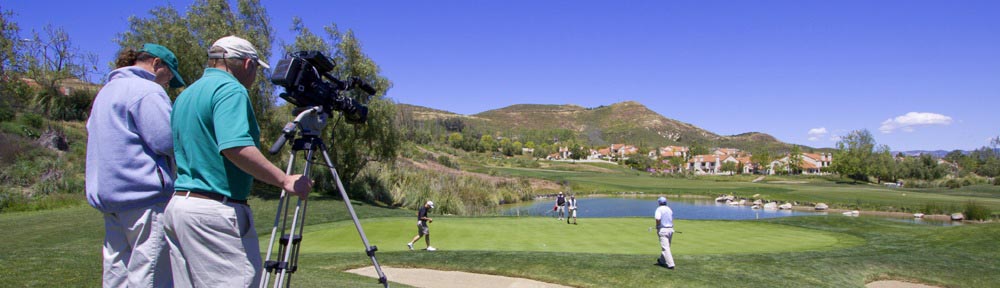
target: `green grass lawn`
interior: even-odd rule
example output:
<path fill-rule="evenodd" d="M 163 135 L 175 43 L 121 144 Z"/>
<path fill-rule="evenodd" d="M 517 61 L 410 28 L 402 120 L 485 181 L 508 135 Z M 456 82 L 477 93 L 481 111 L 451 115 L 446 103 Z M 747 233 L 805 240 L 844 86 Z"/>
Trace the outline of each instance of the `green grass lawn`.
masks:
<path fill-rule="evenodd" d="M 656 255 L 660 249 L 651 218 L 588 218 L 580 220 L 578 225 L 568 225 L 564 222 L 544 217 L 488 217 L 484 218 L 439 218 L 431 224 L 432 245 L 442 251 L 513 251 Z M 835 249 L 863 244 L 863 239 L 850 235 L 761 222 L 711 221 L 677 220 L 676 227 L 674 253 L 686 255 L 769 253 Z M 364 251 L 352 221 L 315 225 L 303 236 L 302 253 Z M 380 251 L 403 251 L 408 249 L 404 244 L 417 234 L 413 218 L 382 218 L 363 221 L 363 226 L 370 242 L 380 247 Z M 424 239 L 414 244 L 417 249 L 425 247 Z"/>
<path fill-rule="evenodd" d="M 433 242 L 441 251 L 401 251 L 415 230 L 412 211 L 356 205 L 373 243 L 381 247 L 377 257 L 382 265 L 463 271 L 520 277 L 584 287 L 857 287 L 876 279 L 902 279 L 950 287 L 1000 287 L 1000 223 L 978 224 L 944 227 L 910 224 L 865 217 L 817 216 L 747 221 L 678 221 L 678 230 L 683 232 L 675 238 L 677 269 L 670 271 L 653 265 L 658 250 L 647 219 L 581 219 L 580 225 L 568 225 L 549 218 L 465 218 L 432 216 L 437 220 L 432 224 Z M 3 243 L 0 247 L 0 275 L 4 287 L 94 287 L 100 285 L 100 248 L 104 224 L 100 213 L 87 206 L 45 211 L 0 214 L 0 230 L 3 234 Z M 374 279 L 342 272 L 347 269 L 370 265 L 341 202 L 319 199 L 310 201 L 307 230 L 299 269 L 292 282 L 298 287 L 380 287 Z M 258 230 L 264 237 L 273 222 L 274 201 L 252 200 Z M 559 238 L 558 233 L 574 239 L 558 251 L 530 250 L 529 234 Z M 593 251 L 613 246 L 599 243 L 617 238 L 632 239 L 636 253 Z M 315 244 L 330 247 L 350 252 L 321 252 Z M 591 229 L 609 231 L 601 237 L 588 233 L 573 235 Z M 482 240 L 489 233 L 496 233 L 498 240 L 493 242 Z M 472 247 L 478 245 L 495 247 L 487 250 Z M 469 236 L 470 232 L 484 235 Z"/>

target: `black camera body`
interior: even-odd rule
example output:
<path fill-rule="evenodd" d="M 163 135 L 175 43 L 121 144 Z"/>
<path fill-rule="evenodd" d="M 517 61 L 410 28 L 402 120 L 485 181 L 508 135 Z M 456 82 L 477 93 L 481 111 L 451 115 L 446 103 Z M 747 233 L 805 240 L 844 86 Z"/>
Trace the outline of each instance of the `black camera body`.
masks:
<path fill-rule="evenodd" d="M 335 64 L 318 51 L 300 51 L 298 52 L 290 53 L 288 58 L 283 59 L 278 62 L 271 77 L 271 82 L 284 87 L 286 91 L 279 96 L 298 107 L 308 107 L 319 106 L 323 107 L 323 111 L 340 111 L 348 123 L 357 124 L 367 122 L 368 107 L 354 99 L 343 95 L 341 92 L 358 87 L 370 95 L 376 93 L 372 88 L 355 77 L 346 82 L 338 79 L 328 73 L 333 70 Z M 326 78 L 329 82 L 322 79 Z"/>

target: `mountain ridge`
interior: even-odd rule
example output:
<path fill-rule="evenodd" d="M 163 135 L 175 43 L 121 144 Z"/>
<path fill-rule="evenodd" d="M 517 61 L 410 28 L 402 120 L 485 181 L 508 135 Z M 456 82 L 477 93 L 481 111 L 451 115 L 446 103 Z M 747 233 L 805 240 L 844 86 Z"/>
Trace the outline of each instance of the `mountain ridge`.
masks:
<path fill-rule="evenodd" d="M 794 144 L 785 143 L 768 134 L 759 132 L 748 132 L 725 136 L 717 134 L 688 123 L 666 117 L 635 101 L 625 101 L 612 104 L 589 108 L 573 104 L 517 104 L 467 115 L 422 106 L 400 103 L 396 104 L 408 111 L 418 120 L 441 120 L 457 117 L 485 127 L 492 127 L 494 131 L 517 131 L 566 129 L 572 131 L 591 145 L 601 146 L 616 143 L 624 143 L 647 146 L 688 145 L 702 145 L 708 147 L 727 147 L 748 150 L 762 146 L 766 146 L 788 151 Z"/>

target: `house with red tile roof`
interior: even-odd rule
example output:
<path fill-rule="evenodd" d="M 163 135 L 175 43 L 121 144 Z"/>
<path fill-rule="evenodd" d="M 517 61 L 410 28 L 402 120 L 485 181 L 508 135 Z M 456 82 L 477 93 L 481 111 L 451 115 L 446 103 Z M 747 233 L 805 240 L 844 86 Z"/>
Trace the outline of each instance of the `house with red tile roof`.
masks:
<path fill-rule="evenodd" d="M 613 158 L 618 158 L 627 159 L 628 155 L 638 154 L 638 148 L 632 145 L 622 144 L 613 144 L 608 147 L 596 150 L 596 157 L 604 159 L 609 160 Z"/>
<path fill-rule="evenodd" d="M 829 168 L 832 163 L 832 153 L 802 153 L 801 156 L 800 167 L 802 170 L 802 174 L 817 175 L 823 175 L 830 173 L 825 171 Z M 786 155 L 785 157 L 775 160 L 770 163 L 770 174 L 776 174 L 775 166 L 782 166 L 787 167 L 789 162 L 790 157 Z"/>
<path fill-rule="evenodd" d="M 568 147 L 562 146 L 564 147 L 558 147 L 558 151 L 559 152 L 550 154 L 545 158 L 548 160 L 562 160 L 569 159 L 572 154 L 572 153 Z"/>
<path fill-rule="evenodd" d="M 681 146 L 668 146 L 664 147 L 660 147 L 655 150 L 649 153 L 649 157 L 655 159 L 660 159 L 674 157 L 682 157 L 686 159 L 689 148 Z"/>
<path fill-rule="evenodd" d="M 696 174 L 702 174 L 715 175 L 724 173 L 721 169 L 723 163 L 729 162 L 740 163 L 740 162 L 737 158 L 730 155 L 725 155 L 709 154 L 707 155 L 694 155 L 688 160 L 686 170 L 692 171 Z"/>

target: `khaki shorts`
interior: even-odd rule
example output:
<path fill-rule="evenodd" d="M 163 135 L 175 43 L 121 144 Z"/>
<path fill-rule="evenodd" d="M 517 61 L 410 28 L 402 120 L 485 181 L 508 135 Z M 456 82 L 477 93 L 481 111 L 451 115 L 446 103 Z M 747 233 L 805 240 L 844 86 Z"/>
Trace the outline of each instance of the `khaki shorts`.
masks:
<path fill-rule="evenodd" d="M 421 221 L 418 221 L 417 228 L 418 226 L 418 235 L 421 236 L 428 235 L 429 233 L 429 229 L 427 225 Z"/>

